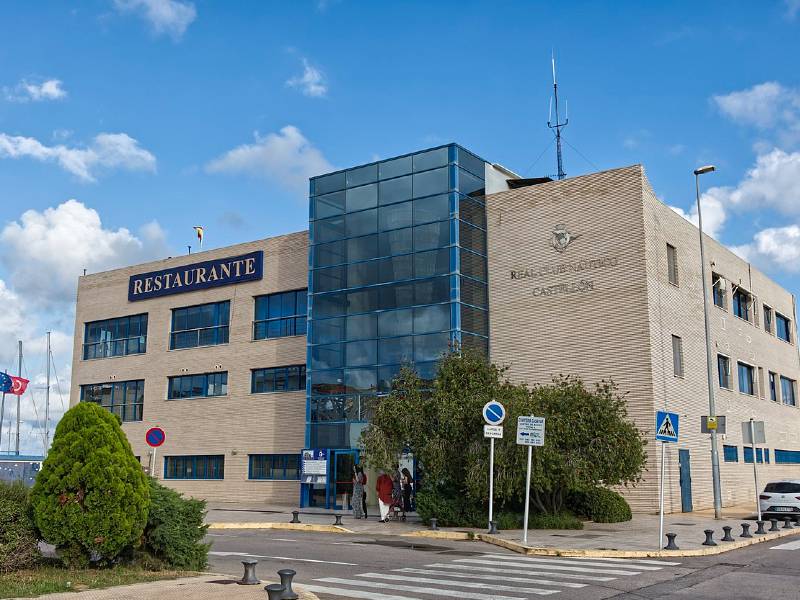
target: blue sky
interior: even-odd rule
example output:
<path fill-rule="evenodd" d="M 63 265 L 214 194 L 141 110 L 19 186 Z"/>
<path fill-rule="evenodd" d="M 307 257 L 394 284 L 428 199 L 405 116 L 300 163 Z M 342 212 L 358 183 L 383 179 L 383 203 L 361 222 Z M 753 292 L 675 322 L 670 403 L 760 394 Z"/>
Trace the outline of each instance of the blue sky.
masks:
<path fill-rule="evenodd" d="M 21 334 L 32 349 L 28 374 L 38 376 L 43 331 L 53 329 L 61 383 L 69 377 L 75 279 L 85 267 L 91 271 L 185 251 L 195 225 L 205 225 L 207 248 L 304 229 L 307 224 L 307 176 L 453 140 L 528 177 L 555 172 L 552 135 L 545 125 L 550 94 L 550 53 L 556 51 L 562 97 L 569 101 L 570 123 L 565 132 L 565 163 L 568 176 L 642 162 L 658 196 L 691 216 L 694 166 L 711 162 L 720 170 L 704 178 L 709 223 L 718 239 L 735 248 L 791 290 L 798 291 L 800 247 L 800 0 L 765 2 L 357 2 L 353 1 L 227 2 L 200 0 L 90 0 L 78 3 L 17 1 L 0 2 L 0 304 L 0 330 L 8 348 L 0 348 L 0 369 L 13 363 L 14 339 Z"/>

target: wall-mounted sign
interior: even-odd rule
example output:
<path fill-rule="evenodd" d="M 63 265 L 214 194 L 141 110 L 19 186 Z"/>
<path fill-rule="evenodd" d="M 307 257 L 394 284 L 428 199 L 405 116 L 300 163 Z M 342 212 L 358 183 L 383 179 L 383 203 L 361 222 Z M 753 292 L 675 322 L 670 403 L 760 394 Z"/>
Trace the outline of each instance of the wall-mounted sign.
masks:
<path fill-rule="evenodd" d="M 129 280 L 128 301 L 135 301 L 172 294 L 180 293 L 263 279 L 263 251 L 259 250 L 247 254 L 211 260 L 158 271 L 132 275 Z"/>
<path fill-rule="evenodd" d="M 328 462 L 328 449 L 304 449 L 301 453 L 301 482 L 307 484 L 323 484 L 327 482 Z"/>

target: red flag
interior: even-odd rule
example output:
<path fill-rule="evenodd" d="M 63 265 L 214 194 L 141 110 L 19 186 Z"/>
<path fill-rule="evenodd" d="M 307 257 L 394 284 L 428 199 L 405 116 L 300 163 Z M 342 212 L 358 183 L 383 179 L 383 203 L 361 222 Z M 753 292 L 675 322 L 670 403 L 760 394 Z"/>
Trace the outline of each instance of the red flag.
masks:
<path fill-rule="evenodd" d="M 29 380 L 19 377 L 11 376 L 12 384 L 11 389 L 9 393 L 20 396 L 24 393 L 29 382 Z"/>

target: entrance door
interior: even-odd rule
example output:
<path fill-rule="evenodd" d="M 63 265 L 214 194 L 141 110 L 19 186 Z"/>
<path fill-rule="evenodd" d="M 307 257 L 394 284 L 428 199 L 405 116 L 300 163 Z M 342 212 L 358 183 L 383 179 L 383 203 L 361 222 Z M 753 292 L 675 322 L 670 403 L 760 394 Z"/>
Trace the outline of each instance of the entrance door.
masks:
<path fill-rule="evenodd" d="M 688 449 L 679 449 L 680 486 L 681 492 L 681 503 L 683 512 L 692 512 L 693 508 L 692 503 L 691 476 L 690 461 L 690 454 Z"/>
<path fill-rule="evenodd" d="M 358 464 L 358 452 L 355 450 L 333 450 L 333 470 L 331 482 L 331 502 L 335 510 L 350 510 L 352 506 L 352 498 L 353 486 L 352 482 L 354 465 Z"/>

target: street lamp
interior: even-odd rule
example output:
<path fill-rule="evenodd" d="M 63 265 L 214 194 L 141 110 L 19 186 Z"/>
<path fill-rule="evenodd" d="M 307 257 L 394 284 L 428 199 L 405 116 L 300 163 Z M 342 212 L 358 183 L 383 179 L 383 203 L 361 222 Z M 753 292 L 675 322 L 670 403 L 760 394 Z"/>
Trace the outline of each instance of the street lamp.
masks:
<path fill-rule="evenodd" d="M 704 323 L 707 366 L 707 374 L 709 409 L 709 417 L 716 417 L 715 405 L 711 341 L 708 298 L 708 283 L 706 275 L 706 268 L 699 186 L 699 175 L 714 172 L 716 168 L 712 165 L 705 165 L 694 170 L 696 182 L 696 197 L 700 243 L 701 273 L 703 288 Z M 714 509 L 715 519 L 721 519 L 721 492 L 718 445 L 716 429 L 711 429 L 711 451 Z"/>

